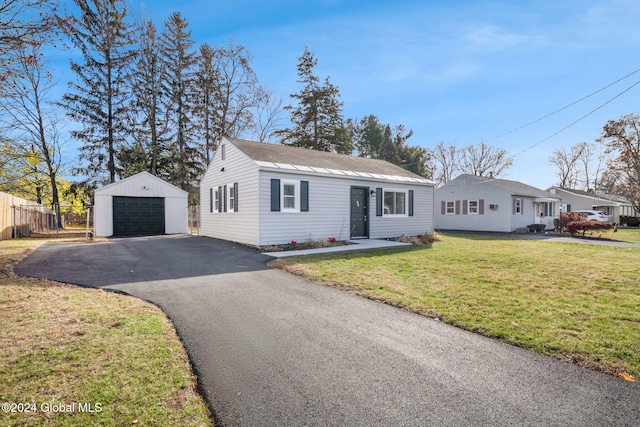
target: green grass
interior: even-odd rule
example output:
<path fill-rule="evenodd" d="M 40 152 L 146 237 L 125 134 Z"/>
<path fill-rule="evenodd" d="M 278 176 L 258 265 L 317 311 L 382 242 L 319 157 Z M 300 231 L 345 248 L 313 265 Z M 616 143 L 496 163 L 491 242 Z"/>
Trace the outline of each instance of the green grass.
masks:
<path fill-rule="evenodd" d="M 195 382 L 186 353 L 171 324 L 158 308 L 138 299 L 95 289 L 88 289 L 42 280 L 16 277 L 10 273 L 10 266 L 39 242 L 25 239 L 0 242 L 0 265 L 4 266 L 5 274 L 0 279 L 0 310 L 3 330 L 0 339 L 0 402 L 36 403 L 36 413 L 0 413 L 0 425 L 69 426 L 103 425 L 208 426 L 213 425 L 204 401 L 195 389 Z M 48 404 L 76 405 L 73 412 L 45 412 Z M 80 412 L 77 404 L 90 404 L 101 412 Z"/>
<path fill-rule="evenodd" d="M 640 228 L 619 228 L 615 234 L 611 231 L 602 236 L 604 237 L 627 242 L 634 243 L 640 243 Z"/>
<path fill-rule="evenodd" d="M 275 260 L 274 265 L 317 281 L 339 287 L 416 312 L 441 319 L 448 323 L 551 356 L 616 375 L 637 377 L 640 373 L 640 275 L 638 267 L 639 249 L 528 240 L 497 239 L 485 237 L 448 235 L 431 247 L 371 251 Z"/>

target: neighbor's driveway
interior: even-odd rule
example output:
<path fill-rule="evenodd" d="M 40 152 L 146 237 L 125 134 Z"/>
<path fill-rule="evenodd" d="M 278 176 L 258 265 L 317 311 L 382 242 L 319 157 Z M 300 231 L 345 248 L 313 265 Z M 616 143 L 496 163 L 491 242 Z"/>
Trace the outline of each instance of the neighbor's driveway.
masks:
<path fill-rule="evenodd" d="M 486 338 L 432 320 L 321 285 L 266 267 L 266 258 L 248 248 L 203 237 L 173 236 L 111 240 L 104 243 L 49 243 L 39 248 L 15 268 L 21 274 L 123 291 L 159 305 L 170 316 L 186 346 L 218 420 L 223 426 L 305 426 L 542 425 L 640 425 L 640 383 L 632 383 L 542 356 Z"/>

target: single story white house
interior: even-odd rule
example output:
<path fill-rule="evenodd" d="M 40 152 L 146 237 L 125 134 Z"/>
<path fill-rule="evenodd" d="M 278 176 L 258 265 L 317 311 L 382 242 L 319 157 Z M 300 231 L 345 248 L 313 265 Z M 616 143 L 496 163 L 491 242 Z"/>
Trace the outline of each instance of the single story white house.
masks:
<path fill-rule="evenodd" d="M 188 193 L 181 189 L 147 172 L 142 172 L 106 186 L 94 191 L 94 236 L 120 236 L 178 234 L 187 232 L 187 207 Z"/>
<path fill-rule="evenodd" d="M 340 240 L 367 238 L 390 238 L 404 235 L 417 235 L 433 231 L 433 198 L 435 183 L 386 161 L 224 137 L 219 143 L 216 153 L 200 183 L 201 231 L 203 235 L 258 247 L 333 238 Z"/>
<path fill-rule="evenodd" d="M 497 232 L 512 232 L 519 228 L 527 227 L 533 224 L 545 224 L 546 229 L 554 229 L 553 219 L 559 218 L 562 201 L 560 197 L 549 192 L 519 182 L 489 177 L 463 174 L 452 180 L 435 191 L 435 228 L 443 230 L 486 231 Z"/>
<path fill-rule="evenodd" d="M 609 216 L 612 223 L 620 223 L 620 216 L 627 216 L 636 217 L 640 215 L 633 207 L 631 202 L 620 196 L 604 194 L 599 194 L 554 186 L 549 189 L 550 192 L 562 198 L 564 211 L 568 212 L 580 210 L 593 210 L 600 211 Z"/>

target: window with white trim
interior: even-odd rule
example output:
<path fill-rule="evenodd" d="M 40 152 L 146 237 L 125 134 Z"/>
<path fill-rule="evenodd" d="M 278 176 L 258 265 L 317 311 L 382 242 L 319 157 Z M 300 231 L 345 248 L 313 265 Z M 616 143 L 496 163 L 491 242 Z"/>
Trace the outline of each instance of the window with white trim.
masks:
<path fill-rule="evenodd" d="M 234 185 L 232 184 L 231 183 L 228 187 L 228 208 L 229 212 L 234 212 L 235 210 L 235 198 L 236 198 Z"/>
<path fill-rule="evenodd" d="M 446 204 L 446 215 L 454 215 L 455 213 L 455 202 L 453 201 L 447 201 Z"/>
<path fill-rule="evenodd" d="M 515 199 L 515 202 L 514 213 L 518 215 L 522 214 L 522 206 L 523 200 L 521 199 Z"/>
<path fill-rule="evenodd" d="M 287 181 L 282 181 L 282 207 L 281 211 L 286 212 L 298 212 L 299 210 L 298 198 L 299 190 L 299 182 Z"/>
<path fill-rule="evenodd" d="M 478 200 L 471 200 L 469 201 L 468 202 L 468 214 L 478 214 L 479 212 L 478 205 L 479 207 Z"/>
<path fill-rule="evenodd" d="M 406 209 L 407 194 L 406 191 L 385 190 L 384 193 L 384 211 L 383 209 L 384 216 L 393 215 L 406 215 L 407 210 Z"/>
<path fill-rule="evenodd" d="M 544 202 L 543 205 L 543 216 L 548 217 L 553 217 L 554 215 L 555 207 L 555 203 L 553 202 Z"/>
<path fill-rule="evenodd" d="M 218 212 L 219 202 L 219 196 L 217 188 L 215 191 L 214 189 L 214 197 L 213 212 Z"/>

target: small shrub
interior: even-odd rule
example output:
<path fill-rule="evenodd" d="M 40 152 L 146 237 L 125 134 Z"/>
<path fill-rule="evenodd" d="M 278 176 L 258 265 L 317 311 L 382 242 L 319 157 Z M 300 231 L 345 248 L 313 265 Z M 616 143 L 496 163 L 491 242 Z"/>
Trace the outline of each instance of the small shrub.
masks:
<path fill-rule="evenodd" d="M 514 232 L 516 234 L 525 234 L 529 232 L 530 231 L 528 227 L 519 227 L 521 228 L 517 228 Z"/>
<path fill-rule="evenodd" d="M 613 228 L 612 224 L 595 221 L 574 221 L 567 224 L 566 228 L 568 232 L 572 235 L 582 232 L 583 237 L 587 231 L 592 232 L 605 232 Z"/>
<path fill-rule="evenodd" d="M 410 243 L 417 246 L 426 245 L 430 244 L 437 241 L 441 241 L 440 237 L 435 233 L 428 233 L 424 234 L 420 234 L 416 236 L 407 236 L 403 234 L 397 239 L 400 242 L 406 243 Z"/>
<path fill-rule="evenodd" d="M 546 224 L 532 224 L 527 227 L 528 228 L 530 232 L 540 233 L 544 232 L 546 228 Z"/>
<path fill-rule="evenodd" d="M 631 227 L 636 227 L 640 226 L 640 217 L 626 216 L 620 216 L 620 223 L 621 225 L 625 225 Z"/>
<path fill-rule="evenodd" d="M 298 245 L 298 243 L 294 240 L 293 240 L 287 245 L 289 245 L 289 249 L 296 249 Z"/>

